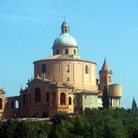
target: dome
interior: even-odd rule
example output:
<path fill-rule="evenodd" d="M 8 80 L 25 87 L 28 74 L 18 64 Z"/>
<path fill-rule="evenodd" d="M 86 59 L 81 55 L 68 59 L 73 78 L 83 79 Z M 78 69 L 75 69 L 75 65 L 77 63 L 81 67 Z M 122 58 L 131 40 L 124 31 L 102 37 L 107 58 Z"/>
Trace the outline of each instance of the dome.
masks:
<path fill-rule="evenodd" d="M 53 46 L 62 45 L 76 46 L 77 46 L 77 43 L 75 39 L 68 33 L 63 33 L 59 35 L 55 40 L 53 44 Z"/>

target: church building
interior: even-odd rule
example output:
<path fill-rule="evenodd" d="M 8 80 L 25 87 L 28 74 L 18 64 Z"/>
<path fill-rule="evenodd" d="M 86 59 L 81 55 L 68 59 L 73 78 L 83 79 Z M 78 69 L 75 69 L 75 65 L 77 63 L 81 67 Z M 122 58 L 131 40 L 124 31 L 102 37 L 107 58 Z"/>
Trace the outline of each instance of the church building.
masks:
<path fill-rule="evenodd" d="M 92 61 L 88 61 L 81 58 L 78 52 L 78 46 L 76 41 L 69 31 L 69 27 L 66 21 L 64 20 L 61 26 L 61 32 L 59 36 L 55 39 L 52 48 L 54 54 L 50 57 L 34 61 L 34 77 L 27 81 L 27 87 L 24 89 L 21 88 L 19 96 L 9 97 L 5 97 L 5 91 L 2 89 L 0 89 L 0 118 L 13 118 L 17 116 L 30 118 L 36 115 L 39 117 L 48 117 L 52 115 L 58 111 L 63 111 L 71 114 L 78 113 L 80 110 L 90 108 L 90 109 L 94 108 L 98 109 L 103 107 L 102 101 L 104 88 L 106 87 L 108 92 L 109 106 L 113 108 L 119 107 L 120 109 L 121 105 L 120 100 L 122 96 L 122 86 L 119 84 L 112 84 L 112 72 L 109 67 L 107 63 L 106 58 L 99 73 L 99 82 L 96 76 L 96 63 Z"/>

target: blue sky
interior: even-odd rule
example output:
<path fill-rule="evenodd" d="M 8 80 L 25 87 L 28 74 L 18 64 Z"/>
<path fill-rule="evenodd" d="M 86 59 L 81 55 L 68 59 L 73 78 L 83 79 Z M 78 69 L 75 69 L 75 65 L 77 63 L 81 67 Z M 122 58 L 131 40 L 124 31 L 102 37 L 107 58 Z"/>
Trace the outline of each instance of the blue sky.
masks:
<path fill-rule="evenodd" d="M 113 71 L 113 83 L 118 83 L 123 85 L 123 96 L 120 104 L 125 108 L 130 108 L 131 106 L 133 97 L 135 97 L 136 102 L 138 103 L 138 91 L 137 87 L 138 79 L 138 13 L 138 0 L 67 0 L 59 0 L 61 1 L 52 0 L 48 1 L 44 0 L 20 0 L 22 1 L 14 0 L 1 0 L 0 3 L 0 88 L 4 87 L 7 96 L 19 95 L 19 92 L 21 85 L 24 89 L 28 80 L 33 74 L 33 61 L 35 61 L 52 55 L 52 47 L 54 39 L 60 34 L 60 26 L 65 17 L 70 27 L 70 33 L 77 41 L 79 48 L 79 55 L 84 59 L 92 61 L 97 63 L 97 79 L 98 77 L 98 73 L 102 66 L 105 56 L 111 70 Z"/>

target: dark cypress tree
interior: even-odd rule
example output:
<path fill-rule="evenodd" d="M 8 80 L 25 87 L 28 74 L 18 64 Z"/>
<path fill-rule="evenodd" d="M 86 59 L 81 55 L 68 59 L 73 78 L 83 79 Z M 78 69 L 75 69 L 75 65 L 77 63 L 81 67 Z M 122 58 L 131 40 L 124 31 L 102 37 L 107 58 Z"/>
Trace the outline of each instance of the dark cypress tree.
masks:
<path fill-rule="evenodd" d="M 102 106 L 103 104 L 103 108 L 109 108 L 109 101 L 107 88 L 105 85 L 103 92 L 102 101 L 103 101 Z"/>
<path fill-rule="evenodd" d="M 137 109 L 137 105 L 135 100 L 133 96 L 132 107 L 132 113 L 134 114 L 135 113 Z"/>

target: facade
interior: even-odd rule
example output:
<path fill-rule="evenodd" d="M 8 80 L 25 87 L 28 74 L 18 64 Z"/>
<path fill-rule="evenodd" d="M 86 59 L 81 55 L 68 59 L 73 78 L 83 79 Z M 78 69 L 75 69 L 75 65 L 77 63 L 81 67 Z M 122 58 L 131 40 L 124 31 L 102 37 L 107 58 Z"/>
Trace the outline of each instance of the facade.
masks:
<path fill-rule="evenodd" d="M 94 62 L 85 60 L 80 57 L 78 53 L 78 46 L 76 40 L 70 35 L 69 30 L 69 25 L 64 20 L 61 26 L 61 33 L 54 41 L 52 48 L 53 52 L 52 56 L 44 59 L 38 60 L 34 62 L 34 77 L 29 80 L 25 89 L 20 89 L 20 96 L 9 97 L 5 98 L 5 93 L 3 89 L 0 90 L 0 118 L 9 118 L 17 116 L 24 117 L 33 117 L 36 115 L 40 117 L 47 117 L 53 114 L 58 111 L 64 111 L 70 113 L 78 113 L 81 109 L 85 110 L 87 108 L 102 108 L 102 100 L 103 90 L 106 85 L 108 91 L 108 95 L 111 107 L 115 108 L 120 106 L 120 100 L 122 96 L 122 86 L 118 84 L 112 84 L 112 72 L 109 68 L 105 59 L 102 67 L 99 73 L 99 84 L 96 78 L 96 63 Z"/>

